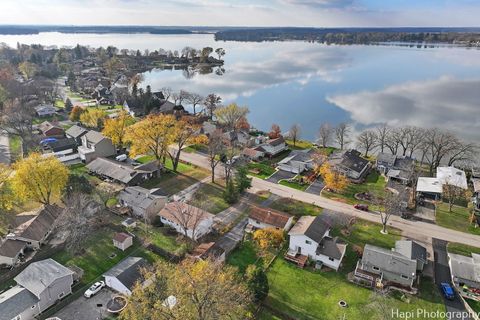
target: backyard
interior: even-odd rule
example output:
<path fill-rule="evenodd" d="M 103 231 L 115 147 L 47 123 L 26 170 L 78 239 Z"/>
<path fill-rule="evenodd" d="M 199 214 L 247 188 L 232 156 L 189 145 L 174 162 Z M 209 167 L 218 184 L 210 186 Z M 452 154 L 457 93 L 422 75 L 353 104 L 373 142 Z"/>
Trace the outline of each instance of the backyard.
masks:
<path fill-rule="evenodd" d="M 480 228 L 476 228 L 474 224 L 470 222 L 471 212 L 470 208 L 453 205 L 452 212 L 449 212 L 447 203 L 442 202 L 437 204 L 436 209 L 436 223 L 441 226 L 459 231 L 480 235 Z"/>
<path fill-rule="evenodd" d="M 150 242 L 156 246 L 166 251 L 177 255 L 181 255 L 185 253 L 187 249 L 186 243 L 181 242 L 177 241 L 177 237 L 176 233 L 171 235 L 169 233 L 169 228 L 163 227 L 156 227 L 149 224 L 146 230 L 144 222 L 137 221 L 137 227 L 131 231 L 133 234 L 147 242 Z"/>
<path fill-rule="evenodd" d="M 216 183 L 203 183 L 195 193 L 193 197 L 189 202 L 193 206 L 199 207 L 213 214 L 216 214 L 230 207 L 230 205 L 224 200 L 223 195 L 224 190 L 222 186 Z"/>

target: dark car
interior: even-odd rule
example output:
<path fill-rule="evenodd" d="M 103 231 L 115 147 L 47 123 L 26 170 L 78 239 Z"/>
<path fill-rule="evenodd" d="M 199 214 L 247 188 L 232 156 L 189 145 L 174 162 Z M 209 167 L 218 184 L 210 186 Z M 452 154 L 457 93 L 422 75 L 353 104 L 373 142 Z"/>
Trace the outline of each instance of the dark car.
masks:
<path fill-rule="evenodd" d="M 355 204 L 354 207 L 355 209 L 365 211 L 369 211 L 369 209 L 368 205 L 364 204 Z"/>
<path fill-rule="evenodd" d="M 449 300 L 453 300 L 455 298 L 455 294 L 453 289 L 449 283 L 441 283 L 441 286 L 442 292 L 445 298 Z"/>

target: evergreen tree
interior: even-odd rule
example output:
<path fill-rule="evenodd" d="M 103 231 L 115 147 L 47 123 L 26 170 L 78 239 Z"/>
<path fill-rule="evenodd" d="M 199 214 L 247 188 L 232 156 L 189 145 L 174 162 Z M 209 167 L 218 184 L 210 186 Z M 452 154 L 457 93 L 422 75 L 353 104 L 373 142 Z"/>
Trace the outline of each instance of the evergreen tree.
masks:
<path fill-rule="evenodd" d="M 237 189 L 234 184 L 232 180 L 229 180 L 227 183 L 226 188 L 223 193 L 223 197 L 226 202 L 230 204 L 231 204 L 235 203 L 238 199 L 238 194 Z"/>
<path fill-rule="evenodd" d="M 264 300 L 267 296 L 269 291 L 269 287 L 268 280 L 267 276 L 263 269 L 258 267 L 254 265 L 249 265 L 246 270 L 246 274 L 247 286 L 253 296 L 254 302 L 258 303 Z"/>
<path fill-rule="evenodd" d="M 248 177 L 247 174 L 248 172 L 245 166 L 244 166 L 237 168 L 235 175 L 235 183 L 237 191 L 240 194 L 251 187 L 252 186 L 251 184 L 252 178 Z"/>

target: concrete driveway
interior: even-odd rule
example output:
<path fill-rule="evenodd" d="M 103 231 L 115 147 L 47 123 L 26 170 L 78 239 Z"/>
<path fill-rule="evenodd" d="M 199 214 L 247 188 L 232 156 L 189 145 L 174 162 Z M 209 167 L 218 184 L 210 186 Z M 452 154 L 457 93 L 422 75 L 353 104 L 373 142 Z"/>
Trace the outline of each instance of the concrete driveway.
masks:
<path fill-rule="evenodd" d="M 297 174 L 285 171 L 280 170 L 276 172 L 266 180 L 266 181 L 274 183 L 278 183 L 280 180 L 289 179 L 290 179 L 296 176 Z"/>
<path fill-rule="evenodd" d="M 323 189 L 325 185 L 323 181 L 320 179 L 316 179 L 306 190 L 306 192 L 317 195 L 320 195 L 321 190 Z"/>
<path fill-rule="evenodd" d="M 106 308 L 107 303 L 115 293 L 104 287 L 101 291 L 94 296 L 88 299 L 83 296 L 83 295 L 65 307 L 54 315 L 54 316 L 64 320 L 99 320 L 105 318 L 108 314 Z"/>
<path fill-rule="evenodd" d="M 442 282 L 446 282 L 452 285 L 451 280 L 450 270 L 448 265 L 447 246 L 447 242 L 442 240 L 437 239 L 433 238 L 432 242 L 434 254 L 435 281 L 435 282 L 438 289 Z M 452 301 L 444 299 L 444 303 L 448 312 L 450 312 L 456 316 L 461 313 L 467 312 L 464 305 L 461 301 L 457 295 L 456 298 Z M 460 317 L 449 318 L 452 319 L 469 320 L 469 317 Z"/>

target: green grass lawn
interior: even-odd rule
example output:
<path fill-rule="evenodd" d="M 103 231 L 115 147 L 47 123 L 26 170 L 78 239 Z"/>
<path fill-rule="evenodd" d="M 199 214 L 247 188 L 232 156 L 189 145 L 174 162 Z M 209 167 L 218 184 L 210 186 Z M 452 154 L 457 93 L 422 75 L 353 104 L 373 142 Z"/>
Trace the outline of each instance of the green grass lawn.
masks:
<path fill-rule="evenodd" d="M 136 240 L 134 245 L 124 251 L 119 250 L 113 246 L 112 238 L 115 231 L 107 227 L 94 232 L 87 240 L 83 247 L 85 249 L 83 253 L 74 255 L 64 250 L 57 252 L 52 258 L 60 263 L 67 265 L 76 265 L 85 271 L 80 283 L 86 284 L 90 283 L 123 259 L 128 256 L 141 256 L 152 262 L 161 258 L 160 257 L 142 248 Z M 115 256 L 111 258 L 109 256 L 114 253 Z"/>
<path fill-rule="evenodd" d="M 77 163 L 69 166 L 70 172 L 76 175 L 83 176 L 87 178 L 93 185 L 97 185 L 101 183 L 102 181 L 101 179 L 88 173 L 89 172 L 85 164 L 81 163 Z"/>
<path fill-rule="evenodd" d="M 475 228 L 474 224 L 470 224 L 470 215 L 471 209 L 469 208 L 457 206 L 454 205 L 451 212 L 448 211 L 448 203 L 442 203 L 437 204 L 436 211 L 436 223 L 441 226 L 452 229 L 464 232 L 475 234 L 480 234 L 480 228 Z"/>
<path fill-rule="evenodd" d="M 480 254 L 480 248 L 476 247 L 474 247 L 458 243 L 455 243 L 449 242 L 447 246 L 447 249 L 449 253 L 460 254 L 460 255 L 471 256 L 471 252 L 472 253 Z"/>
<path fill-rule="evenodd" d="M 230 205 L 224 200 L 223 195 L 224 190 L 222 186 L 216 184 L 208 183 L 203 183 L 195 193 L 193 197 L 189 202 L 191 205 L 202 208 L 207 211 L 213 214 L 216 214 L 230 207 Z"/>
<path fill-rule="evenodd" d="M 323 209 L 315 205 L 288 198 L 281 198 L 274 201 L 270 206 L 271 208 L 276 210 L 285 212 L 298 217 L 306 215 L 311 215 L 315 216 L 320 214 Z"/>
<path fill-rule="evenodd" d="M 200 144 L 194 144 L 189 146 L 188 146 L 182 149 L 183 152 L 192 153 L 201 152 L 205 153 L 208 152 L 208 148 L 206 145 Z"/>
<path fill-rule="evenodd" d="M 331 155 L 335 150 L 339 150 L 337 148 L 333 147 L 319 147 L 315 149 L 317 150 L 317 151 L 327 156 Z"/>
<path fill-rule="evenodd" d="M 11 157 L 11 161 L 14 162 L 22 157 L 22 140 L 19 136 L 15 135 L 9 135 L 9 145 Z"/>
<path fill-rule="evenodd" d="M 149 225 L 145 233 L 145 224 L 137 220 L 137 227 L 131 232 L 135 235 L 142 238 L 151 243 L 169 252 L 174 254 L 181 255 L 186 252 L 187 248 L 186 244 L 177 241 L 176 236 L 168 235 L 166 227 L 156 227 Z"/>
<path fill-rule="evenodd" d="M 385 189 L 386 183 L 384 178 L 376 171 L 372 171 L 367 177 L 365 182 L 361 184 L 350 183 L 346 189 L 341 193 L 334 193 L 326 191 L 322 191 L 322 195 L 330 199 L 335 200 L 346 203 L 352 204 L 359 203 L 364 203 L 369 204 L 371 203 L 359 201 L 353 196 L 358 193 L 367 192 L 374 195 L 374 196 L 383 197 L 385 193 Z"/>
<path fill-rule="evenodd" d="M 57 99 L 56 101 L 55 99 L 55 105 L 53 106 L 60 108 L 65 108 L 65 102 L 62 100 L 61 99 Z"/>
<path fill-rule="evenodd" d="M 286 180 L 284 179 L 279 181 L 279 184 L 282 185 L 295 189 L 299 190 L 304 191 L 309 187 L 309 184 L 302 184 L 298 182 L 294 181 Z"/>
<path fill-rule="evenodd" d="M 254 176 L 261 179 L 265 179 L 269 177 L 275 172 L 275 168 L 268 164 L 263 163 L 251 162 L 247 164 L 247 168 L 248 170 L 250 175 Z"/>
<path fill-rule="evenodd" d="M 260 320 L 283 320 L 283 319 L 278 317 L 274 315 L 268 310 L 264 308 L 258 313 L 260 314 L 257 314 L 255 319 Z"/>
<path fill-rule="evenodd" d="M 314 146 L 313 145 L 310 141 L 303 140 L 300 140 L 296 141 L 295 146 L 293 145 L 293 141 L 289 139 L 285 139 L 286 143 L 292 150 L 299 150 L 310 149 Z"/>

